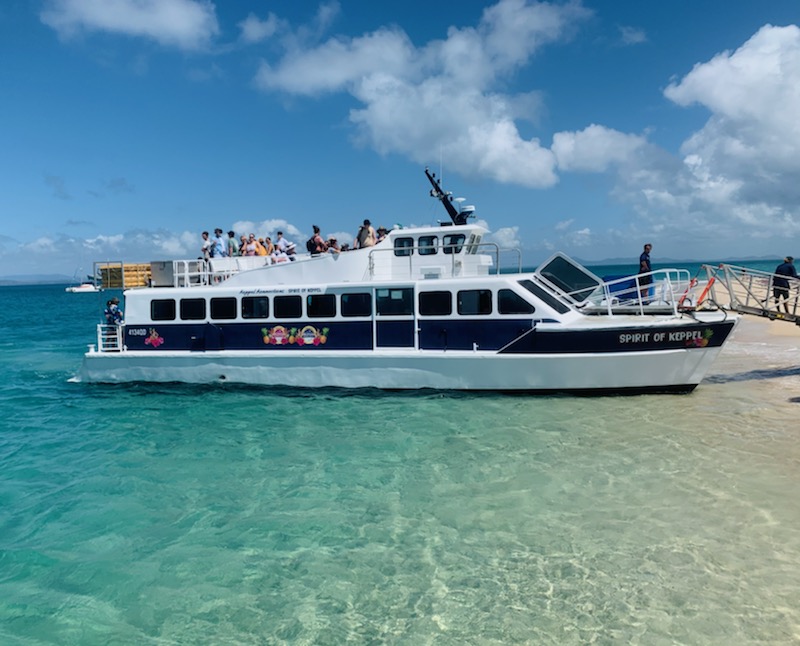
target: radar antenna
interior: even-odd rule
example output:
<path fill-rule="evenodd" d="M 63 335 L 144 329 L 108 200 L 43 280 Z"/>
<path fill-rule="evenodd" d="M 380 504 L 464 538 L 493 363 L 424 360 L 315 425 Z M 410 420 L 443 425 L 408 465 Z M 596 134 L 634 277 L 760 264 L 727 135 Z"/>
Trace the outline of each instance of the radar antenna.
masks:
<path fill-rule="evenodd" d="M 440 180 L 436 179 L 435 173 L 431 173 L 426 166 L 425 173 L 433 188 L 429 191 L 431 196 L 439 200 L 444 206 L 454 225 L 462 225 L 467 223 L 467 219 L 472 211 L 457 211 L 453 204 L 452 192 L 446 192 L 441 188 Z"/>

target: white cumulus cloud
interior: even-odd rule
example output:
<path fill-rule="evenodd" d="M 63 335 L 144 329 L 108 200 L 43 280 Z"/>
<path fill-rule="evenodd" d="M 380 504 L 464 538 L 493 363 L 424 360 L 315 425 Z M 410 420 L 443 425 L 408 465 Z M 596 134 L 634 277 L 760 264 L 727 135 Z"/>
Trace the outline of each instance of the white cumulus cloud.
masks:
<path fill-rule="evenodd" d="M 355 38 L 336 37 L 309 48 L 291 48 L 277 63 L 262 62 L 254 83 L 263 90 L 310 96 L 333 92 L 349 92 L 361 105 L 350 112 L 350 121 L 357 127 L 355 140 L 384 154 L 401 153 L 421 163 L 444 155 L 452 171 L 532 187 L 549 187 L 557 181 L 555 155 L 536 138 L 524 138 L 517 125 L 519 120 L 535 120 L 541 107 L 537 92 L 510 94 L 499 91 L 503 80 L 528 63 L 542 46 L 565 40 L 591 13 L 578 3 L 552 4 L 520 0 L 503 0 L 485 9 L 476 27 L 450 27 L 444 39 L 417 46 L 397 27 L 379 29 Z"/>
<path fill-rule="evenodd" d="M 565 170 L 600 172 L 607 170 L 611 164 L 629 160 L 634 152 L 646 145 L 646 139 L 640 136 L 627 134 L 599 125 L 593 124 L 579 132 L 562 132 L 554 134 L 552 150 L 557 159 L 559 168 Z"/>
<path fill-rule="evenodd" d="M 83 33 L 98 31 L 149 38 L 165 46 L 177 47 L 184 50 L 198 50 L 206 48 L 219 31 L 214 5 L 209 0 L 48 0 L 40 15 L 42 22 L 55 30 L 63 38 L 71 38 Z"/>
<path fill-rule="evenodd" d="M 725 239 L 745 250 L 744 240 L 757 240 L 774 234 L 784 238 L 800 233 L 800 125 L 796 116 L 800 113 L 800 30 L 797 26 L 777 27 L 766 25 L 736 50 L 719 53 L 708 61 L 696 64 L 684 77 L 673 82 L 664 91 L 665 96 L 679 106 L 702 105 L 711 113 L 705 125 L 686 139 L 681 146 L 682 159 L 670 160 L 663 155 L 648 155 L 639 168 L 624 177 L 618 194 L 633 203 L 642 215 L 651 222 L 668 223 L 668 229 L 662 233 L 685 238 L 687 244 L 707 244 Z"/>

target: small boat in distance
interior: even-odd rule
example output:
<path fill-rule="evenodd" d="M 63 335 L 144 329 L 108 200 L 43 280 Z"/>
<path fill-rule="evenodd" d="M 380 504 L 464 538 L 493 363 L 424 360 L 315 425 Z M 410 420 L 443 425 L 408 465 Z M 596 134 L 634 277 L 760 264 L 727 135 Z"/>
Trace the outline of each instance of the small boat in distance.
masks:
<path fill-rule="evenodd" d="M 97 293 L 102 291 L 102 287 L 100 287 L 92 282 L 85 282 L 78 285 L 74 285 L 66 287 L 65 291 L 68 293 Z"/>
<path fill-rule="evenodd" d="M 148 286 L 124 291 L 124 324 L 97 326 L 97 341 L 85 354 L 78 381 L 104 383 L 148 382 L 231 383 L 310 388 L 322 387 L 600 394 L 608 393 L 691 392 L 702 380 L 738 322 L 738 317 L 713 306 L 684 269 L 663 269 L 606 282 L 563 253 L 556 253 L 533 271 L 523 269 L 520 250 L 507 250 L 490 241 L 487 228 L 470 220 L 475 207 L 457 209 L 434 175 L 425 169 L 432 195 L 442 203 L 451 221 L 412 228 L 395 227 L 375 246 L 339 253 L 297 254 L 295 261 L 250 265 L 242 258 L 159 261 L 151 263 L 152 275 Z"/>

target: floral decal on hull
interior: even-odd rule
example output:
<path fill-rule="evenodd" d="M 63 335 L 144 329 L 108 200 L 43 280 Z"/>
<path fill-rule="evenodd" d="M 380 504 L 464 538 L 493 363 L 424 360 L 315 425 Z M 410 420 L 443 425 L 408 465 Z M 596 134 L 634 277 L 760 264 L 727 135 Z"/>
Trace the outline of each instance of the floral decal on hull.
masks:
<path fill-rule="evenodd" d="M 287 328 L 284 326 L 275 326 L 271 328 L 262 328 L 261 332 L 264 344 L 275 345 L 318 346 L 327 342 L 327 337 L 329 328 L 318 328 L 308 325 L 301 328 Z"/>
<path fill-rule="evenodd" d="M 710 340 L 713 335 L 713 331 L 710 329 L 705 329 L 702 333 L 702 335 L 687 340 L 685 344 L 689 347 L 705 347 L 709 344 Z"/>
<path fill-rule="evenodd" d="M 150 328 L 148 337 L 144 341 L 145 345 L 149 345 L 154 348 L 157 348 L 164 343 L 164 338 L 159 336 L 157 332 L 154 328 Z"/>

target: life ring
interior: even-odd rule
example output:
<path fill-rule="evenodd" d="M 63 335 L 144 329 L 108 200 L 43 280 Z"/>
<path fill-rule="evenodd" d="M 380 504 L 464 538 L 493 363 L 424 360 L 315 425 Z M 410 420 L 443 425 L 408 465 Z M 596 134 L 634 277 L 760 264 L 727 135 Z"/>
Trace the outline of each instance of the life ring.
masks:
<path fill-rule="evenodd" d="M 697 302 L 695 307 L 698 309 L 705 299 L 708 294 L 710 289 L 714 283 L 717 277 L 711 277 L 706 286 L 700 295 Z"/>
<path fill-rule="evenodd" d="M 690 292 L 697 284 L 697 280 L 694 276 L 690 281 L 690 282 L 686 289 L 680 298 L 677 305 L 678 309 L 681 309 L 683 306 L 683 304 Z M 685 309 L 688 309 L 692 307 L 690 303 Z"/>

